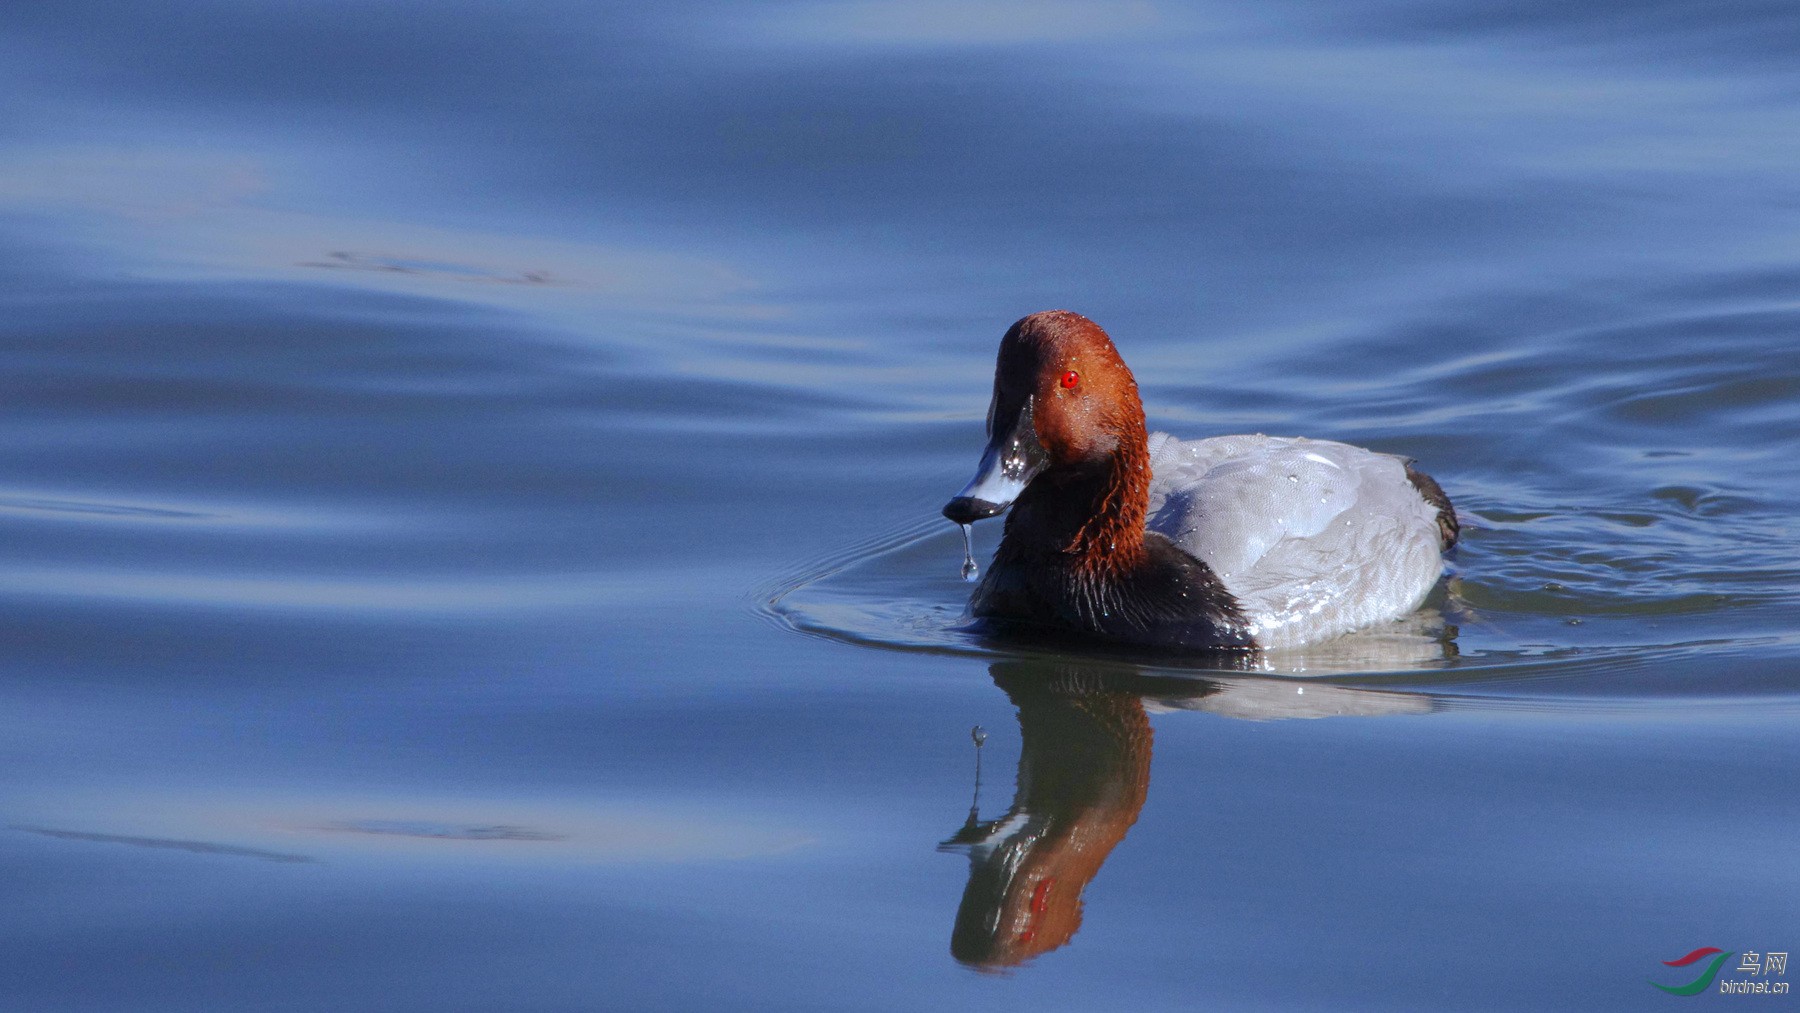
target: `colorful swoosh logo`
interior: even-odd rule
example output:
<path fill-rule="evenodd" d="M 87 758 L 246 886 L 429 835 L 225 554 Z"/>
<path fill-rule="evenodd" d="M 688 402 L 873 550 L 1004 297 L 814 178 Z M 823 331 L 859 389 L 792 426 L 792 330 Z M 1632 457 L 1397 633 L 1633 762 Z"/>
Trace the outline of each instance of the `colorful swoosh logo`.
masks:
<path fill-rule="evenodd" d="M 1689 965 L 1704 957 L 1722 952 L 1718 947 L 1703 947 L 1694 950 L 1686 955 L 1675 960 L 1664 961 L 1665 966 L 1682 967 Z"/>
<path fill-rule="evenodd" d="M 1699 976 L 1687 984 L 1679 986 L 1667 986 L 1651 981 L 1652 985 L 1670 994 L 1686 996 L 1695 995 L 1709 988 L 1725 962 L 1736 954 L 1723 951 L 1715 947 L 1701 947 L 1675 960 L 1663 961 L 1666 966 L 1675 967 L 1684 967 L 1695 963 L 1711 955 L 1715 955 L 1710 963 Z"/>

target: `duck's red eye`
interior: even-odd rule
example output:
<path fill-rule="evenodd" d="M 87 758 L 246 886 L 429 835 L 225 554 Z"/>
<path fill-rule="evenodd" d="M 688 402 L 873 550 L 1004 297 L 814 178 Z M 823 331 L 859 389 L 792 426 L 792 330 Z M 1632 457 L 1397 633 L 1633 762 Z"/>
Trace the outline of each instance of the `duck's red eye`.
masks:
<path fill-rule="evenodd" d="M 1079 380 L 1079 376 L 1077 372 L 1071 370 L 1066 372 L 1061 376 L 1060 383 L 1061 387 L 1065 389 L 1071 389 L 1078 385 Z"/>

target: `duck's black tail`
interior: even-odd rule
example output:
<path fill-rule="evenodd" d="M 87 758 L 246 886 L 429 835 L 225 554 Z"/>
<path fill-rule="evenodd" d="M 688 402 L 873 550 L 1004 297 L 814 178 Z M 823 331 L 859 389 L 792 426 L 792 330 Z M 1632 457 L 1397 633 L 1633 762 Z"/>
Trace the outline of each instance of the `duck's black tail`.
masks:
<path fill-rule="evenodd" d="M 1432 477 L 1415 469 L 1409 461 L 1406 466 L 1407 478 L 1428 504 L 1438 508 L 1437 523 L 1440 532 L 1441 548 L 1446 551 L 1457 543 L 1460 527 L 1453 504 L 1441 487 Z"/>

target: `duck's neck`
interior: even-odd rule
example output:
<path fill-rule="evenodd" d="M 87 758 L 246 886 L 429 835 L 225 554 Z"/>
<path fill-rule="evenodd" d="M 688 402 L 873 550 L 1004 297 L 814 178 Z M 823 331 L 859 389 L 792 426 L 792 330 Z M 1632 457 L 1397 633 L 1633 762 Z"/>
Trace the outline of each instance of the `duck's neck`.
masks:
<path fill-rule="evenodd" d="M 1055 467 L 1039 476 L 1021 495 L 1008 520 L 1003 546 L 1023 555 L 1060 557 L 1059 562 L 1099 577 L 1140 564 L 1144 557 L 1144 534 L 1151 474 L 1145 438 L 1140 433 L 1121 439 L 1115 452 L 1101 461 Z"/>

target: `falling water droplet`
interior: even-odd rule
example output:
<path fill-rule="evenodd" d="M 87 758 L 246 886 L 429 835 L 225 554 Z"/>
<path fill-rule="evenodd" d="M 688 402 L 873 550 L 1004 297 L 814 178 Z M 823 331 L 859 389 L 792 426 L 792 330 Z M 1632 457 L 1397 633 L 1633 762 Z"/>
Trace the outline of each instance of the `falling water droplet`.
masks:
<path fill-rule="evenodd" d="M 975 746 L 976 759 L 975 768 L 975 785 L 971 805 L 965 826 L 966 829 L 973 829 L 979 822 L 979 801 L 982 773 L 982 747 L 988 737 L 981 725 L 974 725 L 970 734 Z"/>
<path fill-rule="evenodd" d="M 963 537 L 965 552 L 965 558 L 961 567 L 961 576 L 964 581 L 974 581 L 979 573 L 979 568 L 973 558 L 972 549 L 972 526 L 967 524 L 960 525 Z"/>

